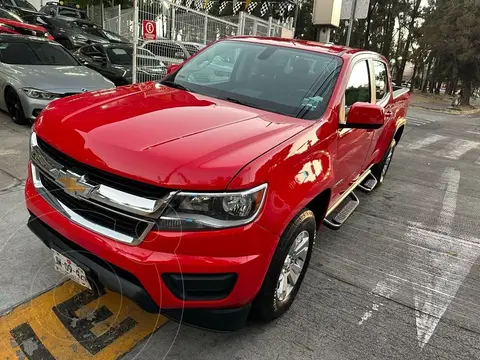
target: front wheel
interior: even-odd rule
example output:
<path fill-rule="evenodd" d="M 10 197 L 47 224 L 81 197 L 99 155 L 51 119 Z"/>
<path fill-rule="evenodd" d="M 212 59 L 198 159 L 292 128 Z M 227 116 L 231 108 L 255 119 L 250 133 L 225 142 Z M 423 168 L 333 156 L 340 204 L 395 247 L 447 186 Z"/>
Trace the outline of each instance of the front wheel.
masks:
<path fill-rule="evenodd" d="M 378 181 L 377 187 L 383 184 L 386 175 L 389 169 L 394 153 L 396 146 L 396 142 L 397 141 L 393 140 L 392 141 L 384 155 L 384 156 L 381 162 L 375 165 L 372 169 L 372 173 L 376 178 Z"/>
<path fill-rule="evenodd" d="M 252 316 L 257 320 L 268 322 L 278 317 L 288 310 L 293 302 L 300 287 L 308 267 L 312 252 L 316 234 L 317 227 L 314 214 L 309 209 L 305 209 L 295 217 L 282 235 L 261 288 L 254 301 L 252 307 Z"/>
<path fill-rule="evenodd" d="M 21 102 L 16 92 L 11 88 L 7 88 L 5 95 L 6 106 L 11 117 L 14 123 L 20 125 L 24 125 L 28 123 L 28 119 L 25 116 Z"/>

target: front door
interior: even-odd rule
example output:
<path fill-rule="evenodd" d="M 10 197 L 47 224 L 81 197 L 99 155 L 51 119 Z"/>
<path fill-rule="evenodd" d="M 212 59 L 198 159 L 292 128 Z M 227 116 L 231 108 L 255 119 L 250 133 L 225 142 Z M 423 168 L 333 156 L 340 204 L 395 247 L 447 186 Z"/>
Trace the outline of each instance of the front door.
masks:
<path fill-rule="evenodd" d="M 334 191 L 334 195 L 339 196 L 344 192 L 356 181 L 363 171 L 374 132 L 370 130 L 358 129 L 346 129 L 338 128 L 338 141 L 336 161 L 336 170 L 335 174 L 336 182 Z M 366 57 L 355 62 L 351 69 L 342 107 L 346 110 L 340 114 L 339 124 L 345 123 L 348 116 L 348 110 L 355 102 L 365 102 L 374 103 L 374 97 L 372 87 L 372 77 L 370 71 L 370 62 Z"/>

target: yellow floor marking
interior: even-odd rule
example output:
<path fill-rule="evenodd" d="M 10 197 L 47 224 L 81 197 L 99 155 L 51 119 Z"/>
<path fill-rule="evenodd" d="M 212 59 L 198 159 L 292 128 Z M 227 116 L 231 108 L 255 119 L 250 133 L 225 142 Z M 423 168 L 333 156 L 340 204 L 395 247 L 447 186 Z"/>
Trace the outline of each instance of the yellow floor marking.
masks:
<path fill-rule="evenodd" d="M 79 343 L 62 323 L 52 309 L 55 306 L 84 291 L 82 287 L 68 280 L 67 282 L 41 295 L 22 305 L 0 318 L 0 359 L 6 359 L 10 360 L 23 358 L 19 345 L 15 343 L 10 331 L 22 324 L 28 323 L 43 345 L 56 360 L 85 359 L 97 359 L 106 360 L 117 359 L 132 348 L 138 343 L 161 326 L 166 323 L 167 319 L 161 315 L 146 313 L 130 300 L 107 290 L 106 294 L 84 306 L 76 312 L 77 317 L 84 318 L 100 307 L 105 306 L 113 315 L 94 326 L 90 331 L 96 336 L 100 336 L 113 326 L 117 325 L 128 317 L 136 322 L 135 326 L 98 352 L 93 355 Z M 36 360 L 34 350 L 32 355 L 26 358 Z"/>

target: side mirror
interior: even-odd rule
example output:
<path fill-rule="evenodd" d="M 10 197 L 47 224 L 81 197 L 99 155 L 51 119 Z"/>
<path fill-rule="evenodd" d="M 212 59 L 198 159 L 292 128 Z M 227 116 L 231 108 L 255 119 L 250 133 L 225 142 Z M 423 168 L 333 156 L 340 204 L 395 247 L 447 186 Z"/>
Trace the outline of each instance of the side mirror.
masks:
<path fill-rule="evenodd" d="M 367 129 L 372 130 L 381 128 L 384 124 L 384 111 L 383 107 L 373 104 L 361 102 L 357 102 L 351 106 L 346 120 L 346 124 L 341 124 L 340 127 L 342 128 L 346 128 Z"/>
<path fill-rule="evenodd" d="M 181 66 L 181 64 L 172 64 L 168 66 L 166 74 L 170 74 L 178 70 Z"/>

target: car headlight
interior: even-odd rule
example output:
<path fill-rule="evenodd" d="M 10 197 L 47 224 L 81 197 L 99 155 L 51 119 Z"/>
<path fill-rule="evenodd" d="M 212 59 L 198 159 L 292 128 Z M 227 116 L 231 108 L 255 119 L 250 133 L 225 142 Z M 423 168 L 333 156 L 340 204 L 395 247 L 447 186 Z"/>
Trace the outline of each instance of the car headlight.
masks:
<path fill-rule="evenodd" d="M 57 94 L 45 91 L 32 88 L 24 88 L 22 89 L 28 97 L 37 99 L 48 100 L 52 100 L 60 96 Z"/>
<path fill-rule="evenodd" d="M 159 220 L 158 227 L 161 230 L 180 231 L 218 229 L 235 227 L 247 224 L 253 221 L 259 213 L 262 207 L 266 194 L 267 188 L 267 184 L 263 184 L 254 188 L 247 190 L 238 192 L 208 193 L 199 193 L 183 192 L 177 193 L 171 201 L 166 211 Z"/>

